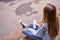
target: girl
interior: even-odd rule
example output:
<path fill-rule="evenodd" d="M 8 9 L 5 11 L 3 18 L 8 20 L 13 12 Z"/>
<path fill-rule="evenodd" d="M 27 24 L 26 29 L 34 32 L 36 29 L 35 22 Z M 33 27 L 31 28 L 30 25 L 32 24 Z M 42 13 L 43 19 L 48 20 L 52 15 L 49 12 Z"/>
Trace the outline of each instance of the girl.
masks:
<path fill-rule="evenodd" d="M 40 26 L 40 23 L 38 26 L 38 22 L 34 22 L 29 24 L 24 24 L 21 20 L 20 22 L 24 28 L 22 31 L 24 34 L 31 38 L 35 40 L 55 40 L 55 38 L 58 34 L 59 30 L 59 22 L 57 21 L 59 21 L 56 15 L 56 7 L 55 6 L 51 4 L 47 4 L 44 8 L 43 11 L 43 15 L 44 13 L 43 18 L 43 25 Z M 29 27 L 30 28 L 25 28 L 25 26 Z M 32 25 L 32 26 L 31 27 L 31 25 Z"/>

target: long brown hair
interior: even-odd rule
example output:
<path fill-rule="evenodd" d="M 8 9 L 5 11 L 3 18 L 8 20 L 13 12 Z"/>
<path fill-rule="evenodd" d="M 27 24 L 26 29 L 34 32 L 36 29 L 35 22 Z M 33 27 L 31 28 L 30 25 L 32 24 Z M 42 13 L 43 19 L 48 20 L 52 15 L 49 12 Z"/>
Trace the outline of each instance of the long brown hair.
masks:
<path fill-rule="evenodd" d="M 47 22 L 48 24 L 48 32 L 51 38 L 52 37 L 56 37 L 58 35 L 59 29 L 59 25 L 58 18 L 56 16 L 56 7 L 52 4 L 47 4 L 44 8 L 43 13 L 44 11 L 44 17 L 43 15 L 44 22 Z"/>

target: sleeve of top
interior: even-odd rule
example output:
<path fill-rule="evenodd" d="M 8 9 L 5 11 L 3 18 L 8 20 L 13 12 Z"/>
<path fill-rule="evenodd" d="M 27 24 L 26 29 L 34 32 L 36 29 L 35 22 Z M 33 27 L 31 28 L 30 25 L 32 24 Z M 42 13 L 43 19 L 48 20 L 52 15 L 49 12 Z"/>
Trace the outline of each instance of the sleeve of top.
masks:
<path fill-rule="evenodd" d="M 38 33 L 37 31 L 36 36 L 41 37 L 45 34 L 47 30 L 46 25 L 42 25 L 38 30 Z"/>

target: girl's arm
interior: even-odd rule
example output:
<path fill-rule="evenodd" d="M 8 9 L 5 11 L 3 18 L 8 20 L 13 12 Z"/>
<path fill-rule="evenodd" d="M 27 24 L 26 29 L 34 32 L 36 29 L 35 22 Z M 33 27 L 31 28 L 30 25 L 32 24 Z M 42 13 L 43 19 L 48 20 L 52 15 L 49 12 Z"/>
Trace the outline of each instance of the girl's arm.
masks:
<path fill-rule="evenodd" d="M 38 29 L 38 33 L 37 31 L 36 36 L 41 37 L 45 35 L 47 31 L 47 26 L 48 25 L 44 24 Z"/>

